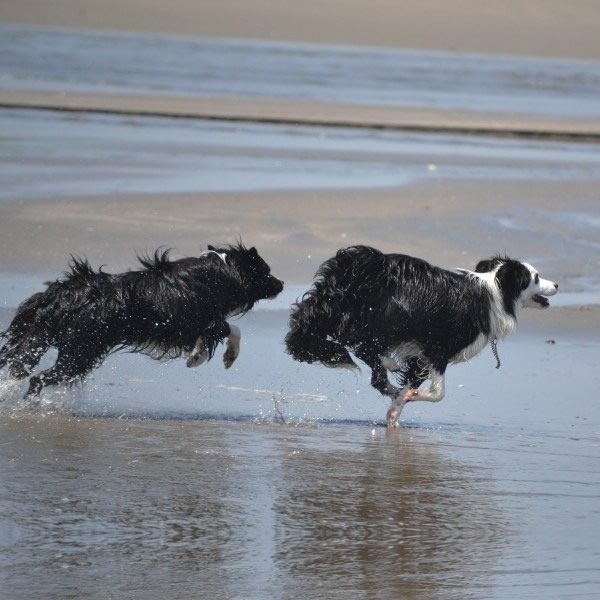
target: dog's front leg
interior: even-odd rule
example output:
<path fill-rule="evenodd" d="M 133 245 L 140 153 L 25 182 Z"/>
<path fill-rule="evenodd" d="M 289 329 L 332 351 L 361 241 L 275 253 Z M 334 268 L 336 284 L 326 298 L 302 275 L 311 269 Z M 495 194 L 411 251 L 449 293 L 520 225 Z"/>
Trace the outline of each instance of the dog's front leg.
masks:
<path fill-rule="evenodd" d="M 413 388 L 400 390 L 393 400 L 391 405 L 387 413 L 387 423 L 388 427 L 398 427 L 398 419 L 403 409 L 407 402 L 419 400 L 433 402 L 439 402 L 444 398 L 445 391 L 444 375 L 432 370 L 430 387 L 426 390 L 417 389 Z"/>
<path fill-rule="evenodd" d="M 240 349 L 241 332 L 237 326 L 231 325 L 224 321 L 216 324 L 205 331 L 203 336 L 198 337 L 194 347 L 186 363 L 187 367 L 192 368 L 204 363 L 211 357 L 215 347 L 223 338 L 227 337 L 227 343 L 226 350 L 223 356 L 224 368 L 229 369 L 239 355 Z"/>
<path fill-rule="evenodd" d="M 433 402 L 438 402 L 442 400 L 445 394 L 445 375 L 446 363 L 441 363 L 431 369 L 429 375 L 431 383 L 429 388 L 425 390 L 419 389 L 418 386 L 422 380 L 418 378 L 403 389 L 395 396 L 387 413 L 387 421 L 388 427 L 398 427 L 398 419 L 403 409 L 407 402 L 419 400 Z"/>
<path fill-rule="evenodd" d="M 237 358 L 239 354 L 240 350 L 241 333 L 240 329 L 236 326 L 228 324 L 230 332 L 227 341 L 226 351 L 223 356 L 223 360 L 225 369 L 229 369 Z"/>
<path fill-rule="evenodd" d="M 226 337 L 230 335 L 230 328 L 227 322 L 216 320 L 205 327 L 202 335 L 197 338 L 195 345 L 186 363 L 189 368 L 195 367 L 211 359 L 214 353 L 216 346 Z"/>

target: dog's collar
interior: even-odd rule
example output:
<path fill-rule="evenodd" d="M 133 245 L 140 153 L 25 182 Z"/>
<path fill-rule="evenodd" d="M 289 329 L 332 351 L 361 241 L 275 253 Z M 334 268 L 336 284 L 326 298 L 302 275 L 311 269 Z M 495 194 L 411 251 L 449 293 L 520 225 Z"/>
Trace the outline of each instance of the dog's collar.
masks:
<path fill-rule="evenodd" d="M 226 265 L 227 263 L 227 256 L 226 252 L 220 253 L 215 250 L 208 250 L 200 255 L 201 257 L 206 256 L 209 254 L 216 254 Z"/>

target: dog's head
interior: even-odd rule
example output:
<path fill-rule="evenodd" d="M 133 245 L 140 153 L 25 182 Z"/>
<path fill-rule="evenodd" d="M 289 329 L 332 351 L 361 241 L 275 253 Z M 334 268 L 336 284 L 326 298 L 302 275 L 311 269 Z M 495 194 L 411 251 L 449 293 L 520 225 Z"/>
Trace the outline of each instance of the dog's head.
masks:
<path fill-rule="evenodd" d="M 558 284 L 540 277 L 537 270 L 529 264 L 505 257 L 493 257 L 489 259 L 480 261 L 475 268 L 475 272 L 494 274 L 494 279 L 502 295 L 505 311 L 514 316 L 515 306 L 541 308 L 547 308 L 550 304 L 547 297 L 556 294 L 558 289 Z"/>
<path fill-rule="evenodd" d="M 208 251 L 214 251 L 225 256 L 225 260 L 227 264 L 234 267 L 243 281 L 246 288 L 253 302 L 263 299 L 270 299 L 276 297 L 283 289 L 284 282 L 271 275 L 269 266 L 258 253 L 255 247 L 249 248 L 244 247 L 241 243 L 236 246 L 231 246 L 224 248 L 216 248 L 212 246 L 208 246 Z"/>

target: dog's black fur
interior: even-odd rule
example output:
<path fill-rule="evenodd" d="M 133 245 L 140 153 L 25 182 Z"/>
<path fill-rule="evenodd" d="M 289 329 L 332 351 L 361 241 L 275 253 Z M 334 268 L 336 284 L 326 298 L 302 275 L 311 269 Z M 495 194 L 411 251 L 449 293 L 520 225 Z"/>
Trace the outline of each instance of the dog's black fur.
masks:
<path fill-rule="evenodd" d="M 272 298 L 283 290 L 283 282 L 271 275 L 269 267 L 254 248 L 247 249 L 241 244 L 220 248 L 208 247 L 209 251 L 201 256 L 170 260 L 168 250 L 155 252 L 153 256 L 139 258 L 143 269 L 116 274 L 93 270 L 86 260 L 73 258 L 68 272 L 22 303 L 9 327 L 0 335 L 5 341 L 0 351 L 0 368 L 8 365 L 11 376 L 21 379 L 29 376 L 49 347 L 58 349 L 58 357 L 53 367 L 31 377 L 27 395 L 37 395 L 44 386 L 77 380 L 99 365 L 110 352 L 122 349 L 144 353 L 156 358 L 174 358 L 191 351 L 201 336 L 209 359 L 214 353 L 217 345 L 231 333 L 226 316 L 248 312 L 258 300 Z"/>
<path fill-rule="evenodd" d="M 295 359 L 309 363 L 320 362 L 327 366 L 356 366 L 349 353 L 349 349 L 372 369 L 371 383 L 380 393 L 394 397 L 399 390 L 390 385 L 381 358 L 404 344 L 418 344 L 420 357 L 410 357 L 394 371 L 401 388 L 419 388 L 432 368 L 442 376 L 449 362 L 482 335 L 490 338 L 492 325 L 490 312 L 494 299 L 490 287 L 482 285 L 466 272 L 445 270 L 431 265 L 424 260 L 400 254 L 384 254 L 372 247 L 354 246 L 342 250 L 319 267 L 314 284 L 292 311 L 286 342 L 287 350 Z M 533 278 L 525 264 L 503 257 L 495 257 L 477 264 L 476 272 L 490 272 L 501 265 L 495 277 L 506 319 L 514 319 L 517 299 Z"/>

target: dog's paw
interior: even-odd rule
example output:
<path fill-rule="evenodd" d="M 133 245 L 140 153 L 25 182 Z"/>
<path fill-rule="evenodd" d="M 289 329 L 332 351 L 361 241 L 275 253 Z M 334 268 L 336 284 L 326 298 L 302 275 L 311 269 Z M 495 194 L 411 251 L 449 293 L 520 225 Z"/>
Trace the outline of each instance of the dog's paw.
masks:
<path fill-rule="evenodd" d="M 223 361 L 225 369 L 229 369 L 235 361 L 239 355 L 239 347 L 232 345 L 228 345 L 226 350 L 223 356 Z"/>
<path fill-rule="evenodd" d="M 392 406 L 387 412 L 386 418 L 387 420 L 387 428 L 396 428 L 400 425 L 398 423 L 399 411 L 396 406 Z"/>
<path fill-rule="evenodd" d="M 198 366 L 202 364 L 208 360 L 209 354 L 207 350 L 199 352 L 195 352 L 194 354 L 190 355 L 186 362 L 186 366 L 189 368 L 193 368 Z"/>

